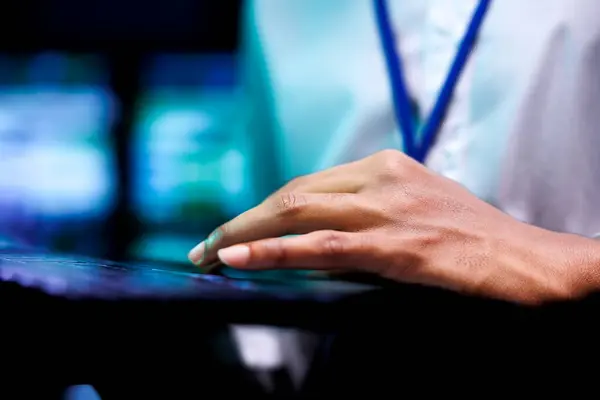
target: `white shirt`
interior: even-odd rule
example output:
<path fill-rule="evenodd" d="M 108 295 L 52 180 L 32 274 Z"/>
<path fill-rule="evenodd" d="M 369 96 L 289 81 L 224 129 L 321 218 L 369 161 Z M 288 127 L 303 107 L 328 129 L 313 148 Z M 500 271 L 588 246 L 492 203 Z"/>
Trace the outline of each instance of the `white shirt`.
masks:
<path fill-rule="evenodd" d="M 519 219 L 550 229 L 592 235 L 600 230 L 600 58 L 600 3 L 594 0 L 495 0 L 488 12 L 476 48 L 454 94 L 452 104 L 437 141 L 426 162 L 430 168 L 465 185 L 473 193 Z M 248 3 L 243 37 L 245 41 L 246 101 L 240 144 L 250 156 L 248 188 L 254 191 L 249 203 L 258 201 L 293 177 L 364 157 L 384 148 L 403 149 L 392 109 L 391 92 L 371 0 L 255 0 Z M 389 0 L 391 15 L 410 90 L 427 117 L 477 2 L 473 0 Z"/>
<path fill-rule="evenodd" d="M 477 46 L 458 85 L 446 120 L 426 163 L 428 167 L 465 185 L 476 195 L 521 220 L 550 229 L 593 236 L 600 228 L 600 0 L 494 0 L 485 20 Z M 370 0 L 248 0 L 243 31 L 244 99 L 239 134 L 234 143 L 249 157 L 243 171 L 247 174 L 246 189 L 236 203 L 240 211 L 258 202 L 292 178 L 363 157 L 386 148 L 403 149 L 393 112 L 390 87 Z M 388 0 L 410 91 L 427 117 L 476 4 L 477 0 Z"/>

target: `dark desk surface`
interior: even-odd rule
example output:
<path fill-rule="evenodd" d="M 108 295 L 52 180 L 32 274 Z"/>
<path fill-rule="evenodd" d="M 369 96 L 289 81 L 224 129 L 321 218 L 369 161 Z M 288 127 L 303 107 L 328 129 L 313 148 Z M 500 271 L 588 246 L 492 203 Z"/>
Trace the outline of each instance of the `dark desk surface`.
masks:
<path fill-rule="evenodd" d="M 21 362 L 24 371 L 32 371 L 32 356 L 38 369 L 48 371 L 60 360 L 73 360 L 69 374 L 90 370 L 125 376 L 132 370 L 145 371 L 155 377 L 163 373 L 194 374 L 203 368 L 183 372 L 179 365 L 187 360 L 205 360 L 215 357 L 213 345 L 229 324 L 262 324 L 294 327 L 336 337 L 330 373 L 323 375 L 334 393 L 343 384 L 365 391 L 372 382 L 394 382 L 394 375 L 384 365 L 395 364 L 405 377 L 441 375 L 464 374 L 456 368 L 457 362 L 465 359 L 473 376 L 486 372 L 503 373 L 502 363 L 518 364 L 520 377 L 530 370 L 546 370 L 559 361 L 570 368 L 582 359 L 598 360 L 598 302 L 592 301 L 535 308 L 526 308 L 500 302 L 468 298 L 440 290 L 404 285 L 390 285 L 384 288 L 346 283 L 305 281 L 271 283 L 196 276 L 140 268 L 127 271 L 108 261 L 101 271 L 92 273 L 85 260 L 80 260 L 77 268 L 65 268 L 63 263 L 33 256 L 25 260 L 5 251 L 0 266 L 0 306 L 3 338 L 7 344 L 2 356 Z M 111 364 L 108 370 L 100 366 Z"/>
<path fill-rule="evenodd" d="M 5 317 L 19 310 L 15 317 L 32 319 L 36 315 L 64 316 L 65 321 L 90 319 L 100 322 L 106 314 L 112 322 L 121 317 L 125 325 L 130 320 L 142 325 L 145 316 L 149 317 L 147 324 L 157 323 L 160 317 L 172 324 L 191 322 L 198 323 L 198 315 L 205 322 L 287 325 L 301 328 L 326 330 L 346 321 L 381 319 L 401 320 L 414 316 L 439 321 L 477 320 L 479 324 L 490 323 L 494 324 L 507 318 L 522 324 L 526 321 L 557 320 L 566 316 L 572 318 L 585 308 L 581 304 L 556 305 L 534 309 L 494 301 L 469 298 L 435 289 L 389 283 L 385 285 L 364 284 L 340 281 L 298 279 L 280 280 L 235 279 L 173 271 L 160 264 L 128 264 L 70 256 L 45 254 L 30 250 L 0 248 L 0 291 Z"/>
<path fill-rule="evenodd" d="M 182 323 L 191 319 L 197 321 L 199 313 L 205 322 L 242 323 L 302 326 L 306 324 L 319 326 L 330 319 L 330 310 L 362 294 L 380 289 L 372 285 L 339 281 L 296 279 L 283 280 L 257 279 L 232 279 L 222 276 L 205 275 L 172 270 L 168 265 L 144 263 L 122 263 L 62 255 L 53 255 L 17 249 L 0 249 L 0 298 L 5 299 L 5 304 L 18 305 L 19 314 L 27 309 L 29 317 L 43 313 L 55 316 L 64 315 L 65 322 L 85 319 L 91 315 L 96 322 L 109 314 L 112 322 L 121 315 L 125 322 L 136 320 L 139 325 L 144 314 L 150 316 L 149 325 L 159 317 L 169 319 L 171 324 Z"/>
<path fill-rule="evenodd" d="M 203 385 L 214 387 L 228 383 L 222 378 L 237 375 L 228 382 L 242 382 L 244 374 L 235 354 L 228 328 L 232 324 L 272 325 L 292 327 L 327 334 L 335 330 L 336 321 L 346 318 L 344 309 L 356 314 L 357 308 L 345 306 L 365 293 L 380 290 L 373 286 L 346 282 L 307 280 L 271 281 L 232 279 L 166 270 L 168 266 L 157 264 L 125 264 L 77 257 L 52 255 L 6 248 L 0 251 L 0 304 L 3 338 L 11 346 L 2 353 L 4 361 L 9 360 L 15 375 L 57 374 L 70 383 L 131 378 L 132 371 L 151 380 L 164 381 L 170 379 L 195 381 L 199 373 L 211 382 Z M 194 365 L 193 369 L 181 370 L 191 360 Z"/>

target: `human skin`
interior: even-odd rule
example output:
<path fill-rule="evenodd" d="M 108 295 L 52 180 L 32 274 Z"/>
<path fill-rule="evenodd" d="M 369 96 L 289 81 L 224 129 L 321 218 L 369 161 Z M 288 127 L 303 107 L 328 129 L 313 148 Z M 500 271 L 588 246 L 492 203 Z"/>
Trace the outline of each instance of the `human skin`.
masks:
<path fill-rule="evenodd" d="M 473 295 L 495 298 L 530 305 L 580 298 L 600 287 L 600 242 L 574 235 L 548 231 L 519 221 L 479 199 L 458 183 L 435 173 L 398 151 L 386 150 L 364 159 L 293 180 L 260 204 L 223 225 L 190 252 L 189 259 L 201 268 L 218 260 L 231 267 L 242 269 L 267 269 L 271 268 L 310 269 L 330 271 L 366 271 L 397 281 L 435 286 Z"/>

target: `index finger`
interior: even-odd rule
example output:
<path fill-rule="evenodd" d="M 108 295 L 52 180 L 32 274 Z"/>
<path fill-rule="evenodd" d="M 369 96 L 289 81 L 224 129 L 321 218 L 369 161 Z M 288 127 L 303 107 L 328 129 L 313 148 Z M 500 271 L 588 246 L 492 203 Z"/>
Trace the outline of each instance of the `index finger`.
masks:
<path fill-rule="evenodd" d="M 217 250 L 236 244 L 294 234 L 303 234 L 318 230 L 331 229 L 344 230 L 348 220 L 347 216 L 357 209 L 354 195 L 339 193 L 332 194 L 290 193 L 282 193 L 247 211 L 218 228 L 204 241 L 191 250 L 188 256 L 193 263 L 201 267 L 217 259 Z"/>

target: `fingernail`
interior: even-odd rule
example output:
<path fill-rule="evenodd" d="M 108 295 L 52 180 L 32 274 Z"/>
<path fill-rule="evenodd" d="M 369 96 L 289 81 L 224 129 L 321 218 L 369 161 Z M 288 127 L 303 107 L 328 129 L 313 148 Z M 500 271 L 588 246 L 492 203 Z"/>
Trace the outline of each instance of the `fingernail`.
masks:
<path fill-rule="evenodd" d="M 229 266 L 236 267 L 240 267 L 245 265 L 248 261 L 250 257 L 250 250 L 248 246 L 242 245 L 236 245 L 231 247 L 219 250 L 217 254 L 221 262 Z"/>
<path fill-rule="evenodd" d="M 191 262 L 197 265 L 202 263 L 203 259 L 204 259 L 205 249 L 205 242 L 203 241 L 196 246 L 189 252 L 188 257 Z"/>
<path fill-rule="evenodd" d="M 218 230 L 213 231 L 205 241 L 206 245 L 206 250 L 209 251 L 221 240 L 222 235 L 222 231 L 220 229 L 216 229 Z"/>

